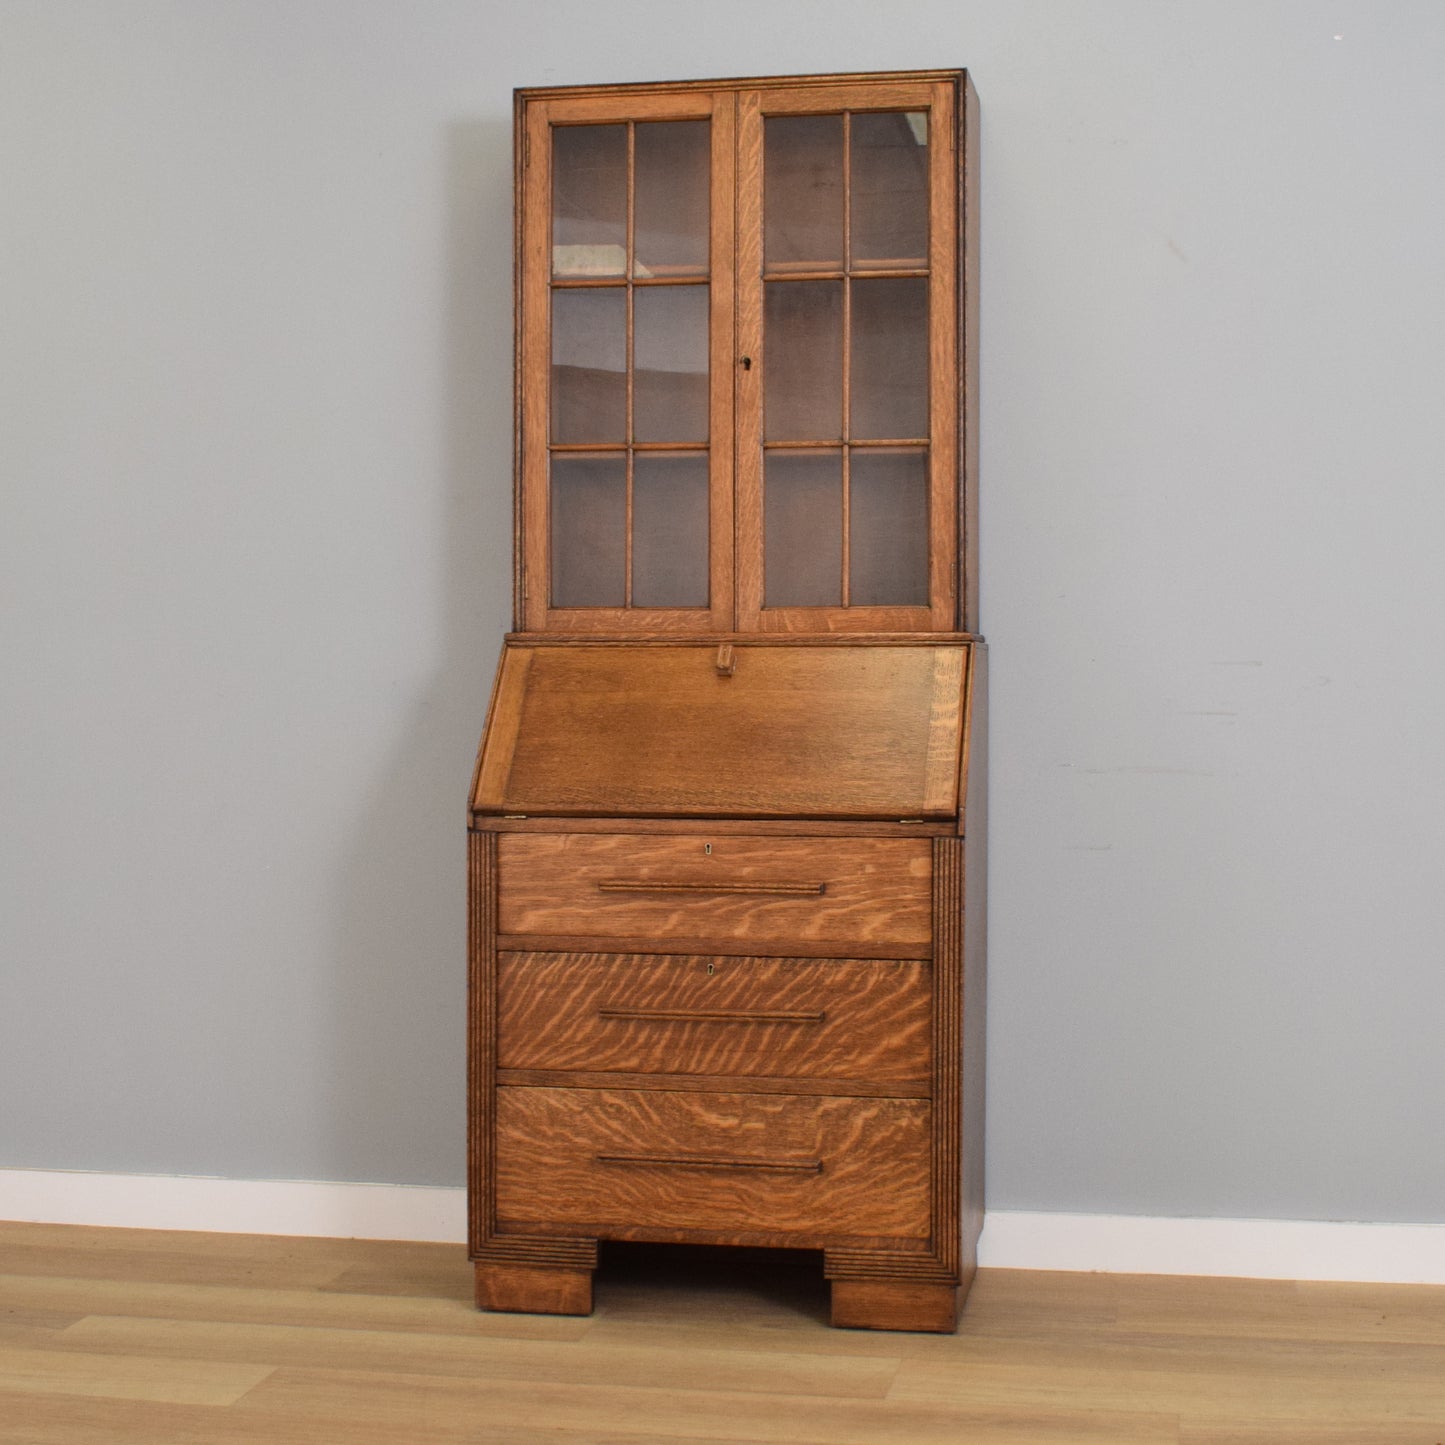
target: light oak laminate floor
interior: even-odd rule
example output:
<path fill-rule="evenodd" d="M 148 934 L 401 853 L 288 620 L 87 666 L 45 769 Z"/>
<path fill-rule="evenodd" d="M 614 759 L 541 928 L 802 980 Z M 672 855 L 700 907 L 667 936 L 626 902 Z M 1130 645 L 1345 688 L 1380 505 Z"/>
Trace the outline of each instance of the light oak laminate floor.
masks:
<path fill-rule="evenodd" d="M 611 1252 L 598 1279 L 596 1314 L 586 1319 L 478 1314 L 469 1303 L 470 1269 L 459 1247 L 0 1224 L 0 1441 L 8 1445 L 442 1445 L 635 1445 L 788 1442 L 792 1445 L 1345 1445 L 1445 1445 L 1445 1288 L 982 1271 L 956 1337 L 833 1331 L 817 1261 L 810 1256 L 722 1256 L 636 1247 Z"/>

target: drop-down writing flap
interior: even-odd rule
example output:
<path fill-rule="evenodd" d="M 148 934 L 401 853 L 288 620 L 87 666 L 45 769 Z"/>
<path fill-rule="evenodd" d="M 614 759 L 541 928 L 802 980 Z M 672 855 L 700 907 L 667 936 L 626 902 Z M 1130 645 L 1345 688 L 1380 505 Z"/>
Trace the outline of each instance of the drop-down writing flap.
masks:
<path fill-rule="evenodd" d="M 968 700 L 970 643 L 736 643 L 721 654 L 717 644 L 509 643 L 505 648 L 472 795 L 477 815 L 867 819 L 946 819 L 957 813 Z"/>

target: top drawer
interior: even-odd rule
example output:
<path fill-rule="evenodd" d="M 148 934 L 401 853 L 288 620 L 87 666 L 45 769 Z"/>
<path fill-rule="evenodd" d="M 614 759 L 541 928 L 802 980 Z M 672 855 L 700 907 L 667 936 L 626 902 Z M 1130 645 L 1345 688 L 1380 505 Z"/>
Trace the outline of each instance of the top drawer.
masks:
<path fill-rule="evenodd" d="M 499 837 L 498 933 L 533 940 L 536 947 L 599 947 L 652 952 L 846 953 L 850 956 L 929 957 L 931 933 L 931 843 L 930 839 L 710 837 L 701 830 L 694 836 L 506 833 Z"/>

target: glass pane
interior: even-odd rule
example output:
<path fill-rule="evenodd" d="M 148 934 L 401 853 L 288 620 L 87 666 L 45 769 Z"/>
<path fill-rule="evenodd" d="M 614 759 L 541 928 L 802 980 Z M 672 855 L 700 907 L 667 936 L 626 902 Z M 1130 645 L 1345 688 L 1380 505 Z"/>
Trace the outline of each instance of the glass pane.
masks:
<path fill-rule="evenodd" d="M 671 454 L 645 453 L 634 458 L 633 502 L 632 603 L 638 607 L 706 607 L 708 603 L 708 460 L 705 454 Z"/>
<path fill-rule="evenodd" d="M 709 253 L 710 124 L 707 120 L 639 123 L 635 126 L 634 231 L 634 274 L 640 277 L 706 271 Z"/>
<path fill-rule="evenodd" d="M 928 436 L 928 282 L 926 278 L 852 280 L 850 404 L 850 436 L 864 439 L 921 438 Z"/>
<path fill-rule="evenodd" d="M 851 253 L 853 268 L 925 266 L 928 249 L 928 176 L 927 113 L 859 113 L 851 117 L 850 153 L 851 165 Z"/>
<path fill-rule="evenodd" d="M 626 463 L 621 455 L 598 456 L 554 455 L 551 460 L 551 605 L 555 607 L 623 606 L 625 601 Z"/>
<path fill-rule="evenodd" d="M 553 127 L 553 274 L 560 276 L 623 275 L 626 264 L 627 144 L 626 125 Z"/>
<path fill-rule="evenodd" d="M 708 438 L 708 286 L 638 287 L 634 292 L 634 377 L 633 420 L 634 440 L 657 442 L 705 442 Z"/>
<path fill-rule="evenodd" d="M 572 443 L 624 442 L 626 415 L 626 292 L 624 288 L 554 289 L 552 296 L 551 434 L 553 442 Z"/>
<path fill-rule="evenodd" d="M 843 119 L 842 115 L 768 117 L 764 124 L 764 249 L 766 269 L 841 269 L 843 261 Z"/>
<path fill-rule="evenodd" d="M 844 281 L 769 282 L 765 286 L 764 319 L 764 421 L 766 440 L 839 440 L 842 434 L 842 306 Z"/>
<path fill-rule="evenodd" d="M 921 449 L 895 452 L 853 449 L 850 455 L 850 604 L 855 606 L 880 605 L 928 606 L 928 501 L 927 452 Z"/>
<path fill-rule="evenodd" d="M 766 453 L 764 491 L 765 607 L 841 605 L 842 556 L 842 470 L 840 450 L 821 452 L 788 451 Z"/>

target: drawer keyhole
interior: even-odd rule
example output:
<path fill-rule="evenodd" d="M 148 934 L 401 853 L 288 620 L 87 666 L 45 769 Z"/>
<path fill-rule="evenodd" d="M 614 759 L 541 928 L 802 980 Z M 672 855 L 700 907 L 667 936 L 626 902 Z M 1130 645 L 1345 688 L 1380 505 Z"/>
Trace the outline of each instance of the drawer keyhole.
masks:
<path fill-rule="evenodd" d="M 708 976 L 713 976 L 715 972 L 715 966 L 712 962 L 708 963 L 706 971 Z"/>

